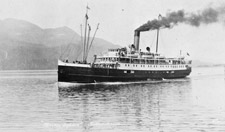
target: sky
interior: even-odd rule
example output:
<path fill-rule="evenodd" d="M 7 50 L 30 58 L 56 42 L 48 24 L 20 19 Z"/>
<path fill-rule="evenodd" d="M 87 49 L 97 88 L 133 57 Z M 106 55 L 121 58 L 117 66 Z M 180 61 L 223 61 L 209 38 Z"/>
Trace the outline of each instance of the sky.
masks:
<path fill-rule="evenodd" d="M 93 35 L 95 29 L 98 23 L 100 24 L 96 37 L 101 38 L 118 45 L 127 46 L 133 43 L 134 31 L 137 28 L 148 21 L 153 19 L 157 19 L 159 14 L 165 16 L 168 12 L 180 10 L 185 10 L 186 12 L 195 13 L 209 7 L 217 7 L 225 4 L 224 4 L 223 0 L 0 0 L 0 19 L 13 18 L 29 21 L 43 28 L 53 28 L 66 26 L 72 29 L 78 33 L 80 33 L 80 24 L 84 24 L 84 19 L 87 3 L 90 8 L 88 13 L 89 17 L 89 22 L 93 30 L 91 34 Z M 180 53 L 180 49 L 184 53 L 188 52 L 193 59 L 199 59 L 197 60 L 216 62 L 225 63 L 225 21 L 222 20 L 215 23 L 209 24 L 203 24 L 198 27 L 191 26 L 186 24 L 178 24 L 172 28 L 160 30 L 159 47 L 159 51 L 168 56 L 174 56 Z M 147 32 L 141 32 L 140 48 L 144 51 L 147 46 L 150 46 L 151 50 L 155 52 L 156 31 L 149 31 Z"/>

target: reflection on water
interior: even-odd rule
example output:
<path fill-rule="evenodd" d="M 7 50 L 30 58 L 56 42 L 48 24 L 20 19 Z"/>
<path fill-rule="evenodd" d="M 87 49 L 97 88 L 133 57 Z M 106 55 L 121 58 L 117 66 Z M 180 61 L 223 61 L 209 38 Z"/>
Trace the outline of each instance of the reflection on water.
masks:
<path fill-rule="evenodd" d="M 86 85 L 76 86 L 68 88 L 63 88 L 59 89 L 59 97 L 60 102 L 68 104 L 69 103 L 73 108 L 74 106 L 73 113 L 80 113 L 79 117 L 76 123 L 82 122 L 82 129 L 86 130 L 93 129 L 97 131 L 99 130 L 103 130 L 112 128 L 117 131 L 127 130 L 132 131 L 149 131 L 147 130 L 157 131 L 164 130 L 164 128 L 169 126 L 164 126 L 168 121 L 171 126 L 175 125 L 179 126 L 182 122 L 178 122 L 174 120 L 178 114 L 182 115 L 186 111 L 188 106 L 183 104 L 188 103 L 191 89 L 191 80 L 188 78 L 184 79 L 180 79 L 169 81 L 164 81 L 147 83 L 107 85 L 103 84 L 93 85 Z"/>
<path fill-rule="evenodd" d="M 79 85 L 60 87 L 59 89 L 56 76 L 51 70 L 49 75 L 42 71 L 33 72 L 24 72 L 16 73 L 16 76 L 12 77 L 13 73 L 5 73 L 0 75 L 0 116 L 0 130 L 4 131 L 78 131 L 90 132 L 107 131 L 129 131 L 133 132 L 140 131 L 165 132 L 184 131 L 225 131 L 225 95 L 225 89 L 224 74 L 220 71 L 224 69 L 220 69 L 200 68 L 195 70 L 190 78 L 148 82 L 128 83 L 119 83 Z M 207 74 L 211 69 L 212 73 Z"/>

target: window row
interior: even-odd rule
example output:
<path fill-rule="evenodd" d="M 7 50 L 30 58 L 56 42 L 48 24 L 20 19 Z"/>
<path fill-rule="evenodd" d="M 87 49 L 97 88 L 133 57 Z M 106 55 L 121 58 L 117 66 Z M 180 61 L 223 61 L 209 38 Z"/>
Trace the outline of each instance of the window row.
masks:
<path fill-rule="evenodd" d="M 158 66 L 160 65 L 141 65 L 139 66 L 142 67 L 149 67 L 153 68 L 151 67 L 156 68 L 183 68 L 186 66 L 182 65 L 176 65 L 178 66 L 171 65 L 164 65 L 166 66 L 162 65 Z M 139 65 L 135 64 L 125 64 L 125 67 L 138 67 Z"/>
<path fill-rule="evenodd" d="M 174 60 L 170 59 L 172 60 L 168 59 L 143 59 L 127 58 L 123 58 L 109 57 L 105 57 L 103 58 L 99 58 L 95 61 L 100 62 L 114 62 L 116 61 L 121 63 L 125 63 L 140 64 L 163 64 L 161 65 L 165 64 L 163 65 L 168 64 L 185 64 L 185 61 L 183 60 Z"/>

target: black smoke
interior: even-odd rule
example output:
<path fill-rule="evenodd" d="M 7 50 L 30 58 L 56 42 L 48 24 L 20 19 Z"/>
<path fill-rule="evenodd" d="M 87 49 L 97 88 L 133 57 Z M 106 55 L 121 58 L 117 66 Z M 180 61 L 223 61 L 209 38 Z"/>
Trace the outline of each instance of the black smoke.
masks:
<path fill-rule="evenodd" d="M 189 24 L 189 25 L 197 27 L 201 25 L 202 24 L 209 24 L 217 22 L 221 19 L 218 18 L 225 16 L 225 6 L 220 6 L 222 7 L 214 8 L 210 7 L 196 13 L 190 13 L 183 11 L 185 10 L 180 10 L 172 12 L 167 13 L 165 17 L 163 17 L 159 16 L 159 19 L 156 19 L 149 21 L 138 28 L 134 31 L 146 31 L 153 30 L 161 28 L 171 28 L 171 27 L 180 23 L 182 23 Z"/>

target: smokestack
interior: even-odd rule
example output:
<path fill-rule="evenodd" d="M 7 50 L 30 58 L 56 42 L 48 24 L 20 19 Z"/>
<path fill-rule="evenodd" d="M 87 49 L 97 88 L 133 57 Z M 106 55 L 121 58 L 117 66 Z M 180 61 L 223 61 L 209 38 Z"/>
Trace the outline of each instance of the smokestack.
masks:
<path fill-rule="evenodd" d="M 138 51 L 139 51 L 139 47 L 140 35 L 140 31 L 136 30 L 135 29 L 134 36 L 134 42 L 135 50 Z"/>

